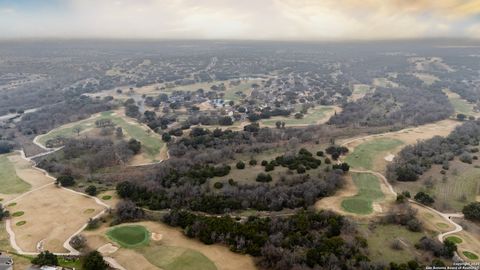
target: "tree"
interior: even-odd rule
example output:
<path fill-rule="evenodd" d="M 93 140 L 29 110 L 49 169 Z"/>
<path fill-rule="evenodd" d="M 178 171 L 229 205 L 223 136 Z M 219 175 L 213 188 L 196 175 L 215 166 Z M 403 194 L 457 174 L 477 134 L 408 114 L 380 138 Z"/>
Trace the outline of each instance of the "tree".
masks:
<path fill-rule="evenodd" d="M 282 122 L 280 121 L 276 121 L 276 123 L 275 124 L 277 129 L 280 129 L 282 126 Z"/>
<path fill-rule="evenodd" d="M 138 154 L 140 152 L 141 148 L 141 142 L 138 141 L 132 138 L 128 142 L 128 147 L 134 154 Z"/>
<path fill-rule="evenodd" d="M 115 213 L 119 223 L 130 221 L 135 221 L 144 217 L 144 211 L 140 208 L 137 207 L 132 201 L 128 200 L 123 200 L 125 201 L 121 201 L 115 206 L 116 211 Z"/>
<path fill-rule="evenodd" d="M 257 165 L 257 161 L 254 159 L 253 159 L 249 161 L 249 165 L 253 166 Z"/>
<path fill-rule="evenodd" d="M 228 126 L 233 124 L 232 118 L 230 116 L 226 116 L 219 119 L 219 124 L 223 126 Z"/>
<path fill-rule="evenodd" d="M 422 191 L 420 192 L 419 192 L 414 196 L 414 200 L 421 203 L 425 205 L 430 205 L 434 203 L 435 202 L 433 198 L 426 193 Z"/>
<path fill-rule="evenodd" d="M 236 168 L 239 169 L 244 169 L 245 167 L 245 163 L 242 161 L 238 161 L 236 165 Z"/>
<path fill-rule="evenodd" d="M 475 221 L 480 221 L 480 202 L 473 202 L 463 207 L 462 213 L 464 214 L 465 218 Z"/>
<path fill-rule="evenodd" d="M 162 139 L 164 142 L 168 142 L 171 141 L 172 136 L 168 133 L 167 132 L 162 134 Z"/>
<path fill-rule="evenodd" d="M 92 185 L 90 185 L 85 189 L 85 193 L 86 193 L 91 196 L 95 196 L 97 194 L 97 190 L 96 186 Z"/>
<path fill-rule="evenodd" d="M 42 252 L 36 257 L 32 260 L 32 264 L 40 266 L 57 266 L 58 264 L 58 260 L 57 256 L 52 253 L 48 251 L 43 251 L 45 252 Z"/>
<path fill-rule="evenodd" d="M 85 258 L 83 264 L 83 268 L 86 270 L 104 270 L 108 269 L 108 265 L 104 260 L 101 254 L 97 251 L 91 251 Z"/>
<path fill-rule="evenodd" d="M 121 127 L 117 127 L 115 133 L 116 137 L 119 138 L 123 138 L 124 134 L 123 133 L 123 129 Z"/>
<path fill-rule="evenodd" d="M 223 188 L 224 184 L 221 182 L 215 182 L 214 184 L 214 188 L 219 189 Z"/>
<path fill-rule="evenodd" d="M 86 241 L 87 241 L 86 237 L 80 234 L 73 236 L 69 242 L 69 243 L 73 248 L 77 249 L 77 250 L 82 248 L 85 247 Z"/>
<path fill-rule="evenodd" d="M 3 207 L 0 203 L 0 221 L 4 218 L 8 217 L 9 215 L 9 211 L 3 208 Z"/>
<path fill-rule="evenodd" d="M 263 173 L 259 173 L 256 178 L 256 181 L 259 182 L 268 182 L 272 181 L 272 179 L 271 175 Z"/>
<path fill-rule="evenodd" d="M 82 130 L 83 129 L 79 126 L 77 126 L 73 128 L 73 132 L 77 134 L 78 137 L 79 135 Z"/>
<path fill-rule="evenodd" d="M 56 180 L 56 184 L 65 187 L 73 186 L 75 183 L 75 181 L 73 177 L 68 175 L 61 175 L 63 176 L 59 176 Z"/>
<path fill-rule="evenodd" d="M 460 113 L 458 114 L 457 114 L 456 118 L 458 119 L 456 120 L 463 121 L 468 117 L 464 114 Z"/>
<path fill-rule="evenodd" d="M 297 113 L 294 115 L 295 119 L 302 119 L 304 115 L 301 113 Z"/>

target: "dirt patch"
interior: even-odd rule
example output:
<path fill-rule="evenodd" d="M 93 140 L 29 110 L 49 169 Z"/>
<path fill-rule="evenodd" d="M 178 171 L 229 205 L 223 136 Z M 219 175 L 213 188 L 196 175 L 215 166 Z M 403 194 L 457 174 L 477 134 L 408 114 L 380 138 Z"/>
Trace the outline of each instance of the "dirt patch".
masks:
<path fill-rule="evenodd" d="M 389 162 L 392 162 L 395 156 L 392 154 L 390 154 L 386 156 L 385 155 L 384 159 Z"/>

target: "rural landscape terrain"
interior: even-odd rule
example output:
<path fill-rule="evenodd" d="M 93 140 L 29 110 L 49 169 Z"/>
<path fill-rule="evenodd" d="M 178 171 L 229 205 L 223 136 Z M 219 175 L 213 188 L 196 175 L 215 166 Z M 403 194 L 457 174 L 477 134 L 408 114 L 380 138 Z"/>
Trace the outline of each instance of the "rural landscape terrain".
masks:
<path fill-rule="evenodd" d="M 456 265 L 477 269 L 480 259 L 480 42 L 463 39 L 433 39 L 427 40 L 360 42 L 180 41 L 114 41 L 107 40 L 1 41 L 0 49 L 0 269 L 38 269 L 42 266 L 58 266 L 67 269 L 161 269 L 165 270 L 308 269 L 359 269 L 412 270 Z"/>

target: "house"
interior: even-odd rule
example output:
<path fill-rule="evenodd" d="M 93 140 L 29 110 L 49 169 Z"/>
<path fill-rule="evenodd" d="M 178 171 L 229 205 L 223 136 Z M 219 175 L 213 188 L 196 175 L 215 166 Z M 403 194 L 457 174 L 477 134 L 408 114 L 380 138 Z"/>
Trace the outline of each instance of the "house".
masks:
<path fill-rule="evenodd" d="M 10 257 L 1 253 L 0 254 L 0 270 L 13 270 L 13 259 Z"/>

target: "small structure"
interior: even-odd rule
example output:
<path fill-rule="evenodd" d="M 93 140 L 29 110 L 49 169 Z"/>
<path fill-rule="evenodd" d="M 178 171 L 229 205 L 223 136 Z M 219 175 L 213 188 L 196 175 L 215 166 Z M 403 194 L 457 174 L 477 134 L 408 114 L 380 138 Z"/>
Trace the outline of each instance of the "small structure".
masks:
<path fill-rule="evenodd" d="M 0 253 L 0 270 L 13 270 L 13 259 L 9 256 L 6 255 L 2 253 Z"/>

